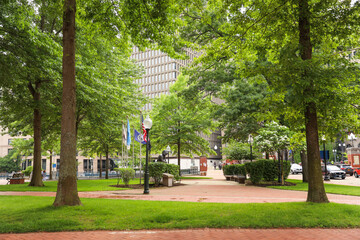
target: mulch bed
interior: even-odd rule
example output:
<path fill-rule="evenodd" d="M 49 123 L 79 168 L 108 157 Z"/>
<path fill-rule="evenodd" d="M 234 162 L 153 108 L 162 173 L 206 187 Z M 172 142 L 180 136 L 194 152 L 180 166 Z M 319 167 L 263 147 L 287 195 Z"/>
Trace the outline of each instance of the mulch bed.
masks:
<path fill-rule="evenodd" d="M 250 180 L 246 180 L 245 183 L 245 185 L 249 185 L 263 187 L 274 186 L 296 186 L 296 184 L 295 183 L 287 182 L 285 180 L 284 185 L 283 185 L 280 183 L 276 181 L 266 182 L 261 182 L 256 184 L 252 184 Z"/>

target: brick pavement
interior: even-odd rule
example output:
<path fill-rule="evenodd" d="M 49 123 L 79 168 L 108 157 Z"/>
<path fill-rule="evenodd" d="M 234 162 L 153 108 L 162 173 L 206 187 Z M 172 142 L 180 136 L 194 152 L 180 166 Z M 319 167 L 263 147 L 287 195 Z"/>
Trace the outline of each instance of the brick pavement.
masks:
<path fill-rule="evenodd" d="M 135 240 L 161 240 L 178 239 L 201 240 L 237 240 L 241 239 L 254 240 L 318 240 L 341 239 L 360 239 L 360 229 L 300 229 L 294 228 L 296 229 L 201 229 L 179 230 L 156 230 L 134 231 L 97 231 L 75 232 L 34 233 L 18 234 L 0 234 L 0 240 L 68 240 L 73 239 L 80 240 Z"/>

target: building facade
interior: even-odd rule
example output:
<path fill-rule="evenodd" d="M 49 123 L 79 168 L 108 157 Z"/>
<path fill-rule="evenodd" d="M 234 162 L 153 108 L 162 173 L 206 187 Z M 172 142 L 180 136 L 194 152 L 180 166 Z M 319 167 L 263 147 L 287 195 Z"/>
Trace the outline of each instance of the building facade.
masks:
<path fill-rule="evenodd" d="M 189 58 L 185 60 L 174 59 L 159 50 L 152 50 L 148 49 L 144 51 L 140 51 L 138 47 L 134 47 L 130 58 L 135 60 L 139 64 L 143 65 L 145 69 L 145 73 L 142 79 L 136 80 L 136 83 L 140 85 L 141 92 L 146 96 L 151 99 L 158 97 L 162 94 L 169 94 L 170 85 L 174 83 L 179 75 L 182 68 L 190 64 L 195 58 L 199 56 L 197 52 L 187 49 L 186 53 Z M 222 132 L 218 129 L 209 136 L 202 135 L 204 138 L 208 140 L 211 148 L 215 150 L 218 154 L 209 156 L 208 159 L 212 162 L 213 160 L 218 161 L 222 160 L 221 152 L 222 146 L 220 138 Z M 149 103 L 144 106 L 144 110 L 147 111 L 152 109 L 151 103 Z M 187 163 L 185 166 L 181 166 L 181 168 L 188 168 Z M 183 161 L 188 161 L 186 157 Z M 196 157 L 197 161 L 200 157 Z M 196 161 L 196 165 L 198 165 Z"/>

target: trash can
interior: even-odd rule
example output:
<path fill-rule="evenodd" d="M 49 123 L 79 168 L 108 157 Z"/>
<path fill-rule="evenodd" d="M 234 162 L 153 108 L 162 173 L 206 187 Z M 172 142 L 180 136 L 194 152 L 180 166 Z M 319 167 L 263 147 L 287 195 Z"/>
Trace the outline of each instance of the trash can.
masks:
<path fill-rule="evenodd" d="M 163 185 L 170 187 L 173 186 L 173 182 L 174 176 L 170 174 L 166 173 L 163 173 Z"/>

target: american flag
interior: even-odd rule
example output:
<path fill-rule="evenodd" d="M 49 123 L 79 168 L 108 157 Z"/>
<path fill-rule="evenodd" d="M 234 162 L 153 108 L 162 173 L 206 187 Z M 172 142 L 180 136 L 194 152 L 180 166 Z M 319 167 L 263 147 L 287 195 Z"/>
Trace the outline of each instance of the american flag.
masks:
<path fill-rule="evenodd" d="M 142 114 L 141 116 L 142 127 L 143 133 L 142 132 L 143 137 L 143 141 L 147 142 L 146 137 L 146 129 L 145 129 L 143 121 L 144 121 L 143 116 Z"/>

